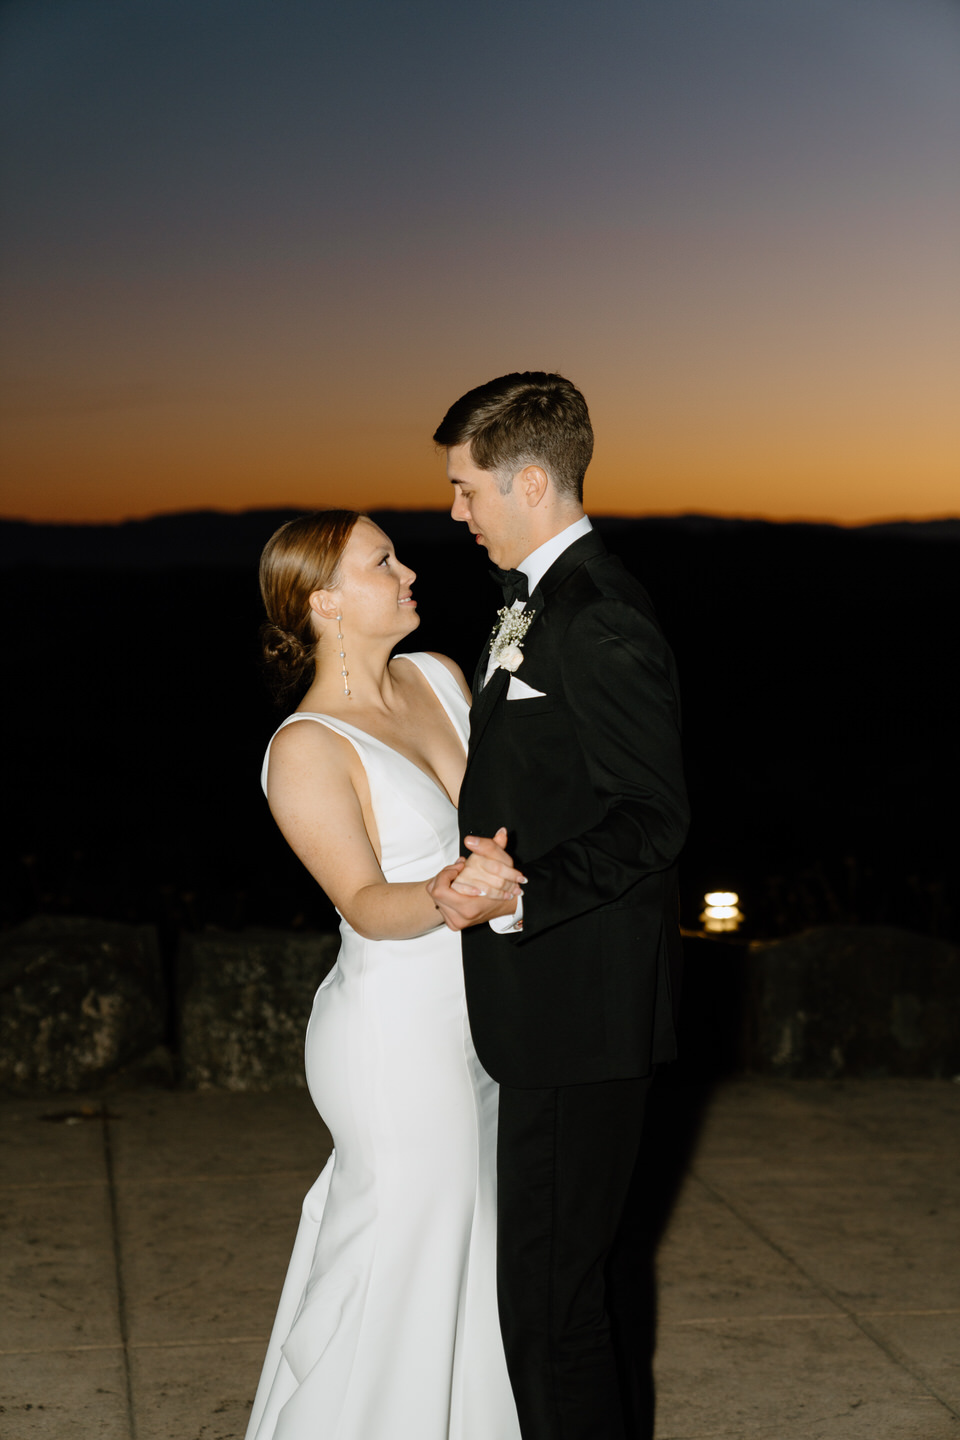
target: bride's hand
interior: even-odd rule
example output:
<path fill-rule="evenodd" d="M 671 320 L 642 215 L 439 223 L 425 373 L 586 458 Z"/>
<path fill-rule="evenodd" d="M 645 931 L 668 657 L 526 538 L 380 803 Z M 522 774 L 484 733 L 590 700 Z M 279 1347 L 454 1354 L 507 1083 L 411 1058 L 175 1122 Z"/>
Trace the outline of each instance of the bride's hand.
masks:
<path fill-rule="evenodd" d="M 527 878 L 514 867 L 512 857 L 506 852 L 507 830 L 502 826 L 492 839 L 470 836 L 465 838 L 465 844 L 471 853 L 459 875 L 452 883 L 452 889 L 464 895 L 481 896 L 503 900 L 516 898 L 522 893 L 520 888 Z"/>

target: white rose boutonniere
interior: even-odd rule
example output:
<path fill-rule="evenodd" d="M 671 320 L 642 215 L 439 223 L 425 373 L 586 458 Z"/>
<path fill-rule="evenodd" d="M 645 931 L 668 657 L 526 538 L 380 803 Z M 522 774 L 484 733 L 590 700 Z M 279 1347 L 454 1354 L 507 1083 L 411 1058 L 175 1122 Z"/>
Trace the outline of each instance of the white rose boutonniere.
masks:
<path fill-rule="evenodd" d="M 518 669 L 524 658 L 522 651 L 518 645 L 514 644 L 506 647 L 500 654 L 498 658 L 499 667 L 512 673 Z"/>
<path fill-rule="evenodd" d="M 491 652 L 497 667 L 514 673 L 523 662 L 522 643 L 537 611 L 504 607 L 498 612 L 499 628 L 496 628 L 491 641 Z"/>

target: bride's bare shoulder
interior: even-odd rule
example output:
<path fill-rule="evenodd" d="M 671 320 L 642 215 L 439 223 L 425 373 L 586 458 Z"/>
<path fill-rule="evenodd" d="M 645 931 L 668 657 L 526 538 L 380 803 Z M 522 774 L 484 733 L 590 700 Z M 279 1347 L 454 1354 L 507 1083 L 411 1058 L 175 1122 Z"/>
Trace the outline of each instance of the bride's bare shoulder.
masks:
<path fill-rule="evenodd" d="M 337 765 L 352 768 L 356 752 L 349 740 L 318 719 L 304 715 L 300 720 L 287 722 L 273 736 L 270 749 L 271 763 L 282 767 L 306 764 Z"/>

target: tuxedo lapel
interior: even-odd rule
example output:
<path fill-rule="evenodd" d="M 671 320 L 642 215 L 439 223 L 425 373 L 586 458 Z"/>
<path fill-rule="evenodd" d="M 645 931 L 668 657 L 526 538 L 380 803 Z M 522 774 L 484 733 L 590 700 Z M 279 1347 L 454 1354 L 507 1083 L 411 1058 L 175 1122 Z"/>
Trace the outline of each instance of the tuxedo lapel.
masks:
<path fill-rule="evenodd" d="M 484 681 L 489 660 L 492 641 L 491 636 L 484 646 L 473 676 L 472 687 L 472 704 L 475 708 L 479 703 L 484 687 Z"/>
<path fill-rule="evenodd" d="M 484 648 L 474 677 L 473 688 L 474 699 L 471 711 L 471 725 L 470 756 L 472 756 L 483 732 L 498 702 L 506 690 L 510 672 L 500 667 L 494 670 L 488 681 L 484 685 L 493 638 L 492 636 Z M 540 617 L 543 607 L 543 597 L 539 587 L 532 594 L 527 603 L 528 610 L 533 612 L 530 625 L 523 640 L 531 633 Z"/>
<path fill-rule="evenodd" d="M 480 693 L 471 710 L 470 751 L 472 755 L 495 707 L 497 701 L 502 695 L 506 687 L 510 672 L 498 667 Z M 486 657 L 482 662 L 484 667 L 481 677 L 486 667 Z"/>

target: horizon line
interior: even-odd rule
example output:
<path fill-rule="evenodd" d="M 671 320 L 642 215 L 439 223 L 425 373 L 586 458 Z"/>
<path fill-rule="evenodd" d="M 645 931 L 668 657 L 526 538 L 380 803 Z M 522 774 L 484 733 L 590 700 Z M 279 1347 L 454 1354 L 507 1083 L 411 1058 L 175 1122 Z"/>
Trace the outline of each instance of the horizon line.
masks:
<path fill-rule="evenodd" d="M 853 530 L 895 525 L 940 525 L 960 522 L 960 512 L 919 517 L 899 514 L 860 520 L 849 520 L 801 515 L 773 517 L 759 513 L 722 513 L 700 510 L 626 512 L 606 509 L 585 512 L 595 519 L 631 521 L 662 520 L 705 520 L 723 523 L 761 523 L 776 526 L 805 525 Z M 0 524 L 27 525 L 42 528 L 103 529 L 150 523 L 154 521 L 207 515 L 227 518 L 269 513 L 288 512 L 295 515 L 318 513 L 334 507 L 325 506 L 312 510 L 290 504 L 270 504 L 231 509 L 226 507 L 206 506 L 103 519 L 40 519 L 23 515 L 0 515 Z M 397 506 L 374 506 L 360 510 L 359 514 L 449 515 L 449 506 Z"/>

